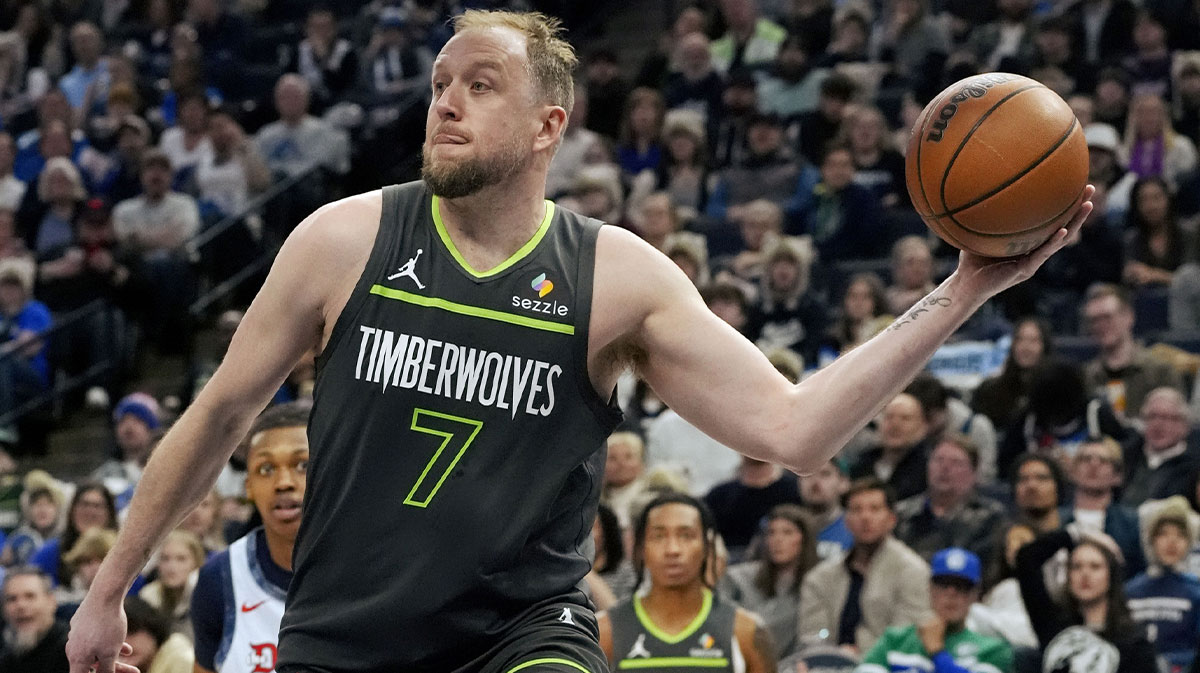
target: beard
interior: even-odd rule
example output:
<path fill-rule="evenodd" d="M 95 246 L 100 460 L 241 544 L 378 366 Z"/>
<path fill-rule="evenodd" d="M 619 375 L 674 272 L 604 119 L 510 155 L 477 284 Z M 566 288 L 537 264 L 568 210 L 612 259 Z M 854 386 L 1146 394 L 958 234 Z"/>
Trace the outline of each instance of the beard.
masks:
<path fill-rule="evenodd" d="M 487 187 L 499 184 L 518 172 L 527 159 L 520 151 L 516 138 L 508 138 L 491 156 L 454 160 L 433 161 L 428 143 L 423 149 L 421 176 L 434 194 L 442 198 L 453 199 L 472 195 Z"/>
<path fill-rule="evenodd" d="M 19 656 L 28 653 L 38 646 L 49 630 L 36 628 L 20 629 L 10 626 L 3 629 L 3 640 L 6 649 Z"/>

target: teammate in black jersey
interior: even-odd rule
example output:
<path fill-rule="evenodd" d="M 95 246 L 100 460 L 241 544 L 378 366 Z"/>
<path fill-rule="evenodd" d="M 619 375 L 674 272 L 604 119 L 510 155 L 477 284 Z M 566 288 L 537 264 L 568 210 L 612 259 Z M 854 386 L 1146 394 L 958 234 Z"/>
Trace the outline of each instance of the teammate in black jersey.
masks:
<path fill-rule="evenodd" d="M 455 20 L 455 35 L 440 52 L 433 66 L 423 165 L 424 184 L 409 188 L 438 196 L 404 201 L 436 220 L 437 246 L 404 268 L 414 249 L 394 268 L 373 272 L 385 255 L 376 240 L 404 240 L 418 225 L 416 213 L 385 212 L 380 190 L 326 205 L 301 223 L 285 243 L 216 374 L 160 444 L 134 496 L 125 526 L 75 617 L 68 649 L 73 673 L 111 673 L 126 630 L 121 599 L 157 544 L 208 492 L 235 445 L 304 352 L 315 348 L 324 363 L 316 389 L 312 433 L 321 409 L 381 409 L 353 423 L 325 425 L 327 445 L 316 441 L 279 659 L 298 670 L 369 670 L 599 673 L 603 658 L 587 603 L 561 585 L 585 574 L 587 546 L 567 524 L 589 527 L 596 509 L 595 473 L 603 463 L 602 446 L 541 444 L 550 473 L 525 468 L 493 483 L 507 498 L 472 505 L 455 483 L 476 478 L 480 462 L 503 467 L 491 430 L 499 428 L 525 466 L 538 434 L 527 429 L 557 412 L 580 424 L 586 412 L 595 418 L 589 444 L 613 419 L 596 400 L 611 400 L 618 375 L 632 365 L 671 408 L 722 444 L 801 473 L 817 469 L 916 374 L 939 345 L 990 296 L 1028 277 L 1076 231 L 1092 206 L 1086 198 L 1067 227 L 1028 256 L 1000 261 L 964 254 L 955 273 L 886 331 L 798 385 L 788 383 L 756 348 L 706 309 L 694 287 L 669 259 L 620 227 L 593 228 L 573 217 L 572 236 L 555 235 L 552 207 L 543 200 L 548 168 L 572 108 L 574 55 L 552 22 L 537 14 L 468 12 Z M 526 328 L 504 346 L 441 340 L 426 321 L 420 333 L 355 321 L 382 301 L 477 321 L 480 339 L 510 334 L 507 325 Z M 349 493 L 377 496 L 381 515 L 363 523 L 380 533 L 368 549 L 321 544 L 324 529 L 309 527 L 311 510 L 334 522 L 366 501 L 343 502 Z M 344 569 L 345 588 L 361 593 L 350 628 L 328 619 L 305 587 L 307 566 L 315 571 L 332 565 Z M 576 277 L 566 315 L 524 314 L 523 299 L 551 302 L 562 280 L 532 262 L 571 258 L 545 254 L 545 241 L 558 241 L 594 272 Z M 420 268 L 452 259 L 465 279 L 479 279 L 480 297 L 443 297 Z M 382 567 L 392 578 L 377 596 L 362 591 L 358 572 L 381 545 L 412 562 Z M 417 515 L 463 522 L 473 514 L 496 536 L 454 536 Z M 579 354 L 569 362 L 539 363 L 523 341 L 530 337 Z M 405 471 L 401 488 L 377 489 L 372 459 Z M 378 401 L 401 391 L 432 402 L 398 411 Z M 492 305 L 500 279 L 526 294 L 503 306 Z M 554 567 L 553 596 L 537 593 L 542 564 Z M 403 529 L 439 531 L 425 538 L 385 533 L 389 516 Z M 568 402 L 533 389 L 530 382 L 576 392 Z M 303 658 L 325 644 L 330 665 L 309 665 Z M 410 632 L 389 632 L 388 616 L 398 608 Z M 471 379 L 488 381 L 483 400 L 468 401 Z M 446 560 L 454 581 L 439 585 L 438 560 Z M 469 405 L 471 415 L 447 411 L 434 403 Z M 368 384 L 357 360 L 375 357 Z M 374 611 L 379 616 L 366 634 L 356 626 Z M 354 367 L 332 367 L 354 348 Z M 520 409 L 511 394 L 525 377 Z M 360 475 L 365 484 L 340 481 L 344 474 Z M 410 595 L 413 602 L 396 608 L 397 595 Z M 407 473 L 419 451 L 418 474 Z M 293 597 L 305 608 L 292 617 Z M 403 222 L 404 233 L 383 229 Z M 495 595 L 487 605 L 471 597 Z"/>

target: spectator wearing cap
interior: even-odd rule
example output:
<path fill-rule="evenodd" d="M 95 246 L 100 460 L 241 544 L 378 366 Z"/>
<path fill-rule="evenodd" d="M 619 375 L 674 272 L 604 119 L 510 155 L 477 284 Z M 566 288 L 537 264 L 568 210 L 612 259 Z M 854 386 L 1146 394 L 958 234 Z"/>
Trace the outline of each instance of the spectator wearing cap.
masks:
<path fill-rule="evenodd" d="M 50 311 L 44 304 L 33 298 L 34 277 L 35 271 L 31 261 L 20 258 L 0 259 L 0 409 L 9 410 L 29 401 L 48 388 L 50 381 L 50 364 L 46 355 L 44 342 L 38 336 L 48 330 L 53 323 Z"/>
<path fill-rule="evenodd" d="M 286 73 L 277 82 L 274 95 L 276 108 L 280 118 L 260 129 L 254 137 L 257 148 L 274 174 L 280 176 L 295 177 L 318 165 L 332 174 L 343 175 L 349 170 L 349 143 L 346 134 L 308 113 L 310 101 L 309 85 L 300 75 Z"/>
<path fill-rule="evenodd" d="M 929 592 L 933 615 L 919 624 L 890 627 L 863 659 L 854 673 L 886 673 L 890 671 L 917 670 L 935 673 L 962 673 L 966 671 L 982 673 L 1010 673 L 1013 669 L 1013 654 L 1009 644 L 1000 639 L 979 634 L 967 629 L 966 622 L 971 606 L 979 600 L 982 575 L 980 558 L 970 550 L 953 547 L 939 550 L 932 558 Z"/>
<path fill-rule="evenodd" d="M 1200 580 L 1185 571 L 1184 564 L 1189 551 L 1200 538 L 1200 516 L 1191 510 L 1184 496 L 1173 496 L 1165 500 L 1147 503 L 1141 508 L 1148 569 L 1127 582 L 1125 587 L 1133 620 L 1146 626 L 1151 640 L 1173 671 L 1188 671 L 1192 665 L 1200 629 Z"/>
<path fill-rule="evenodd" d="M 16 565 L 23 565 L 29 562 L 35 552 L 49 540 L 58 536 L 61 532 L 61 514 L 63 506 L 63 496 L 60 490 L 50 482 L 22 492 L 22 523 L 6 538 L 0 560 L 0 564 L 7 568 Z M 32 480 L 26 478 L 26 487 Z"/>
<path fill-rule="evenodd" d="M 846 496 L 846 524 L 853 538 L 853 545 L 846 553 L 823 561 L 807 573 L 801 587 L 798 638 L 802 642 L 817 638 L 860 653 L 869 651 L 888 628 L 923 622 L 930 616 L 929 565 L 914 552 L 892 535 L 896 520 L 892 491 L 878 479 L 869 478 L 853 482 Z"/>
<path fill-rule="evenodd" d="M 772 201 L 782 209 L 788 222 L 796 222 L 811 203 L 811 196 L 819 178 L 818 172 L 807 162 L 797 160 L 786 145 L 783 120 L 775 114 L 758 113 L 749 119 L 746 132 L 747 152 L 741 163 L 718 171 L 715 187 L 710 195 L 706 211 L 708 216 L 719 221 L 733 219 L 730 209 L 761 198 Z"/>
<path fill-rule="evenodd" d="M 1104 533 L 1116 543 L 1124 558 L 1125 578 L 1131 577 L 1146 567 L 1137 515 L 1133 510 L 1115 502 L 1115 491 L 1121 482 L 1123 473 L 1123 450 L 1113 438 L 1104 437 L 1083 442 L 1071 460 L 1068 475 L 1074 488 L 1072 503 L 1059 509 L 1059 518 L 1063 526 L 1075 523 L 1085 530 Z"/>
<path fill-rule="evenodd" d="M 1196 147 L 1186 135 L 1179 133 L 1174 129 L 1167 104 L 1159 95 L 1151 93 L 1140 93 L 1134 97 L 1130 105 L 1129 117 L 1122 149 L 1122 157 L 1131 172 L 1142 178 L 1149 177 L 1160 177 L 1173 187 L 1186 175 L 1196 167 L 1198 161 Z"/>
<path fill-rule="evenodd" d="M 432 66 L 433 57 L 428 48 L 411 38 L 407 17 L 404 10 L 397 6 L 387 6 L 380 13 L 376 27 L 365 53 L 365 59 L 369 68 L 371 91 L 379 97 L 392 97 L 412 91 L 423 91 L 427 87 Z"/>
<path fill-rule="evenodd" d="M 1107 189 L 1106 198 L 1108 221 L 1117 227 L 1122 222 L 1129 207 L 1132 188 L 1137 179 L 1137 175 L 1124 169 L 1120 161 L 1120 140 L 1117 130 L 1112 125 L 1100 122 L 1094 122 L 1084 127 L 1085 137 L 1089 151 L 1089 181 L 1093 183 L 1104 183 Z"/>
<path fill-rule="evenodd" d="M 943 435 L 935 444 L 927 463 L 928 487 L 925 492 L 901 501 L 896 506 L 898 522 L 895 534 L 902 541 L 927 560 L 931 560 L 937 550 L 949 546 L 966 548 L 981 558 L 992 559 L 996 531 L 1002 527 L 1006 518 L 1004 507 L 998 502 L 976 492 L 979 451 L 968 438 L 958 433 Z"/>
<path fill-rule="evenodd" d="M 869 190 L 854 183 L 855 169 L 852 152 L 847 146 L 833 145 L 827 149 L 820 163 L 819 181 L 811 186 L 810 195 L 788 233 L 810 235 L 817 250 L 819 259 L 836 261 L 875 258 L 886 250 L 883 232 L 879 230 L 880 205 Z"/>
<path fill-rule="evenodd" d="M 752 305 L 746 329 L 747 334 L 764 353 L 781 348 L 791 350 L 801 355 L 805 362 L 815 362 L 817 349 L 827 326 L 827 306 L 811 289 L 811 270 L 814 254 L 810 244 L 798 237 L 776 238 L 763 252 L 763 271 L 759 279 L 758 300 Z"/>
<path fill-rule="evenodd" d="M 800 115 L 799 151 L 810 163 L 819 164 L 825 156 L 827 144 L 836 137 L 847 113 L 847 108 L 855 95 L 857 88 L 853 80 L 843 75 L 833 74 L 822 82 L 816 110 Z"/>
<path fill-rule="evenodd" d="M 717 4 L 728 29 L 726 33 L 711 45 L 712 56 L 717 68 L 725 72 L 730 72 L 745 68 L 754 69 L 768 66 L 775 58 L 787 35 L 786 30 L 774 22 L 760 15 L 758 0 L 722 0 Z"/>
<path fill-rule="evenodd" d="M 788 120 L 818 109 L 821 83 L 829 76 L 829 70 L 822 68 L 813 68 L 812 51 L 800 35 L 792 34 L 782 44 L 772 69 L 758 83 L 758 99 L 763 110 L 778 114 Z"/>
<path fill-rule="evenodd" d="M 21 204 L 28 186 L 13 175 L 13 168 L 16 155 L 16 148 L 14 139 L 9 133 L 0 131 L 0 208 L 15 212 Z"/>
<path fill-rule="evenodd" d="M 1129 454 L 1128 474 L 1122 493 L 1122 501 L 1128 506 L 1136 506 L 1147 500 L 1157 500 L 1177 495 L 1186 496 L 1191 476 L 1200 468 L 1200 447 L 1196 446 L 1186 398 L 1179 390 L 1169 387 L 1161 387 L 1149 392 L 1141 408 L 1139 416 L 1142 428 L 1140 440 Z"/>
<path fill-rule="evenodd" d="M 304 26 L 304 38 L 297 44 L 288 46 L 283 57 L 285 71 L 298 73 L 308 81 L 313 93 L 315 108 L 322 111 L 342 99 L 351 91 L 359 75 L 359 55 L 356 47 L 349 40 L 339 37 L 337 21 L 332 9 L 326 5 L 314 5 L 308 12 Z"/>
<path fill-rule="evenodd" d="M 117 497 L 117 506 L 120 511 L 127 504 L 148 460 L 155 441 L 155 435 L 161 426 L 159 404 L 153 397 L 145 393 L 137 392 L 122 398 L 113 411 L 114 435 L 118 455 L 107 460 L 92 473 L 91 478 L 103 482 L 107 489 Z"/>
<path fill-rule="evenodd" d="M 821 560 L 827 560 L 849 549 L 853 543 L 853 538 L 846 526 L 842 499 L 850 486 L 845 460 L 838 458 L 828 462 L 813 473 L 799 475 L 799 486 L 802 504 L 813 523 L 813 533 L 816 539 L 816 553 Z"/>
<path fill-rule="evenodd" d="M 713 65 L 708 38 L 701 32 L 693 32 L 679 39 L 674 68 L 667 76 L 662 89 L 667 109 L 685 108 L 699 114 L 701 119 L 707 121 L 719 114 L 724 86 L 724 81 Z"/>

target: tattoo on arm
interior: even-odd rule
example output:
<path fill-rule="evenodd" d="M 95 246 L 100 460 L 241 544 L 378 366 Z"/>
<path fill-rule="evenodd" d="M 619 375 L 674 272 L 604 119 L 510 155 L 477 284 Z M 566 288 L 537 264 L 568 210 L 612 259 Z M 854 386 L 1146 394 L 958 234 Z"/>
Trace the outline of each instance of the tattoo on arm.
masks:
<path fill-rule="evenodd" d="M 905 325 L 916 321 L 924 314 L 935 308 L 939 307 L 944 308 L 948 307 L 953 303 L 951 298 L 947 297 L 926 297 L 915 305 L 905 314 L 888 327 L 886 331 L 896 331 Z"/>
<path fill-rule="evenodd" d="M 761 673 L 777 673 L 777 658 L 774 644 L 769 631 L 761 625 L 756 625 L 754 630 L 753 639 L 753 647 L 761 664 Z"/>

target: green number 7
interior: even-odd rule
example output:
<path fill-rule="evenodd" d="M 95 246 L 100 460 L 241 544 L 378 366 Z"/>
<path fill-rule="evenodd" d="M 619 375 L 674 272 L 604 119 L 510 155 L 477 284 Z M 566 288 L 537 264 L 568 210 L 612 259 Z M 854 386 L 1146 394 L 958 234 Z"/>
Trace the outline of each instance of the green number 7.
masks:
<path fill-rule="evenodd" d="M 418 408 L 414 409 L 411 425 L 411 430 L 443 438 L 441 443 L 404 500 L 403 504 L 422 508 L 426 508 L 473 441 L 483 426 L 483 422 L 428 410 Z M 440 477 L 423 499 L 416 499 L 416 495 L 432 470 L 446 452 L 450 459 Z M 445 452 L 449 445 L 451 451 Z M 450 446 L 454 442 L 456 446 Z"/>

